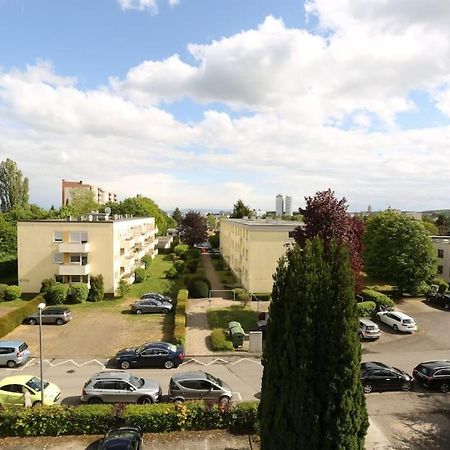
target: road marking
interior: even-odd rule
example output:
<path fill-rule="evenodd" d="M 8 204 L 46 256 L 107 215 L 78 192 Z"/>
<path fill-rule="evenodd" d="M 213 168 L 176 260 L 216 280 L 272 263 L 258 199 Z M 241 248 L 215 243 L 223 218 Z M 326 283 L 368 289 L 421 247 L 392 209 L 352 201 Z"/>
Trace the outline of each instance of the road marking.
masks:
<path fill-rule="evenodd" d="M 78 363 L 72 359 L 62 361 L 53 363 L 53 362 L 45 358 L 43 361 L 44 365 L 45 363 L 51 367 L 55 367 L 63 365 L 68 363 L 76 366 L 77 367 L 81 367 L 93 363 L 100 365 L 103 368 L 105 368 L 105 364 L 95 359 L 90 360 L 82 363 Z M 35 358 L 31 358 L 25 365 L 15 368 L 9 369 L 5 369 L 11 371 L 22 371 L 27 367 L 40 364 L 39 360 Z"/>
<path fill-rule="evenodd" d="M 233 396 L 237 396 L 240 402 L 241 400 L 242 402 L 242 397 L 240 393 L 241 392 L 233 392 L 235 391 L 232 392 Z"/>
<path fill-rule="evenodd" d="M 216 358 L 213 360 L 209 362 L 205 363 L 194 358 L 192 358 L 180 364 L 180 366 L 185 365 L 190 363 L 197 364 L 204 366 L 209 366 L 213 364 L 223 364 L 236 365 L 244 361 L 249 361 L 260 365 L 260 361 L 252 358 L 242 358 L 237 361 L 233 362 L 220 358 Z"/>

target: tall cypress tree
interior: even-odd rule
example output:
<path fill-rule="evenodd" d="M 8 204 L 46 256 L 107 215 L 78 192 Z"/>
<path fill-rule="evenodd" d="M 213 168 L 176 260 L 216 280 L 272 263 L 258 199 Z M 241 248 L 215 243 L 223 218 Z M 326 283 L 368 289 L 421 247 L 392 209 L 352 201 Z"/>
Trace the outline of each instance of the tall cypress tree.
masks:
<path fill-rule="evenodd" d="M 286 257 L 281 260 L 276 273 L 263 357 L 264 371 L 262 385 L 262 396 L 260 408 L 262 450 L 289 449 L 363 449 L 368 422 L 360 378 L 360 361 L 361 353 L 357 330 L 358 325 L 353 286 L 353 275 L 346 249 L 339 243 L 332 241 L 324 245 L 320 237 L 306 242 L 303 248 L 296 246 L 288 251 Z"/>

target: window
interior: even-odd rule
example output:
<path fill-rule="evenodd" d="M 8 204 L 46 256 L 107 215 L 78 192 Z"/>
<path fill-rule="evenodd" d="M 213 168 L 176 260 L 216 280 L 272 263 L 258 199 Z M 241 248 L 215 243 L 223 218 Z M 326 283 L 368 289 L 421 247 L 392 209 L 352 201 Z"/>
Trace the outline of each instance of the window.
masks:
<path fill-rule="evenodd" d="M 63 264 L 64 262 L 64 257 L 63 253 L 54 253 L 53 258 L 55 264 Z"/>
<path fill-rule="evenodd" d="M 443 272 L 443 267 L 442 265 L 438 265 L 437 269 L 437 273 L 440 274 L 444 273 Z"/>
<path fill-rule="evenodd" d="M 61 231 L 54 231 L 53 236 L 53 242 L 63 242 L 63 232 Z"/>
<path fill-rule="evenodd" d="M 14 352 L 14 348 L 5 347 L 1 347 L 3 348 L 0 348 L 0 355 L 3 354 L 9 354 Z"/>
<path fill-rule="evenodd" d="M 443 258 L 444 256 L 444 249 L 438 249 L 438 258 Z"/>
<path fill-rule="evenodd" d="M 81 261 L 81 256 L 76 254 L 71 254 L 70 257 L 70 263 L 75 263 L 79 264 Z"/>
<path fill-rule="evenodd" d="M 81 232 L 77 231 L 75 232 L 70 232 L 70 236 L 69 238 L 70 242 L 75 243 L 87 243 L 88 241 L 88 236 L 87 232 Z"/>
<path fill-rule="evenodd" d="M 55 281 L 59 283 L 63 283 L 64 281 L 64 276 L 60 275 L 55 275 Z"/>
<path fill-rule="evenodd" d="M 94 385 L 94 389 L 100 389 L 111 390 L 115 390 L 116 388 L 116 382 L 114 381 L 99 381 Z"/>
<path fill-rule="evenodd" d="M 201 389 L 201 383 L 200 381 L 192 380 L 185 380 L 187 381 L 180 382 L 180 385 L 185 388 L 190 389 Z"/>

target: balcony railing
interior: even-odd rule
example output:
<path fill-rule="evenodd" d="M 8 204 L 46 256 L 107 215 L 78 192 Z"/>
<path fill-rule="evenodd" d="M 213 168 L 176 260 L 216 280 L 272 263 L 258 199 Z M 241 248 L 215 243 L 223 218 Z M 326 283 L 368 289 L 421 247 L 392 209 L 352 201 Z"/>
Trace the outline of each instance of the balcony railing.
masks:
<path fill-rule="evenodd" d="M 58 252 L 61 253 L 86 253 L 90 251 L 90 247 L 89 243 L 74 243 L 67 242 L 63 243 L 60 243 L 58 247 Z"/>
<path fill-rule="evenodd" d="M 74 263 L 68 264 L 60 264 L 58 267 L 58 275 L 88 275 L 90 272 L 90 265 L 88 264 L 83 265 L 81 264 Z"/>

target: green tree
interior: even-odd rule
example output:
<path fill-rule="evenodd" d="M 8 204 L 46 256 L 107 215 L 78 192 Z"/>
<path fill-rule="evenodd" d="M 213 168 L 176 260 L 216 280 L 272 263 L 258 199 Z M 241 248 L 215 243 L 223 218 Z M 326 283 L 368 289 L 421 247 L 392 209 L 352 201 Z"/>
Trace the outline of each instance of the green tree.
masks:
<path fill-rule="evenodd" d="M 88 298 L 89 301 L 96 302 L 103 300 L 104 296 L 104 282 L 102 274 L 95 276 L 92 275 L 90 278 L 90 288 Z"/>
<path fill-rule="evenodd" d="M 358 324 L 352 272 L 347 247 L 333 239 L 325 245 L 320 238 L 316 237 L 305 242 L 304 247 L 294 246 L 280 262 L 275 275 L 270 313 L 266 331 L 266 340 L 263 356 L 264 367 L 260 408 L 261 446 L 262 450 L 295 449 L 363 449 L 368 420 L 360 377 L 361 348 L 358 339 Z"/>
<path fill-rule="evenodd" d="M 72 189 L 72 197 L 71 202 L 68 206 L 72 208 L 73 215 L 78 216 L 82 216 L 88 214 L 93 211 L 98 211 L 99 207 L 98 203 L 94 199 L 92 192 L 88 189 Z"/>
<path fill-rule="evenodd" d="M 205 218 L 198 212 L 190 211 L 184 217 L 181 223 L 178 228 L 181 241 L 191 246 L 205 242 L 207 238 L 207 226 Z"/>
<path fill-rule="evenodd" d="M 436 224 L 435 224 L 431 221 L 423 219 L 422 224 L 430 236 L 434 236 L 439 235 L 439 230 Z"/>
<path fill-rule="evenodd" d="M 181 222 L 183 218 L 183 216 L 179 208 L 177 207 L 173 210 L 172 217 L 175 221 L 178 226 Z"/>
<path fill-rule="evenodd" d="M 217 228 L 218 220 L 217 216 L 213 214 L 207 214 L 207 215 L 206 219 L 208 228 L 213 230 Z"/>
<path fill-rule="evenodd" d="M 6 159 L 5 161 L 0 162 L 0 211 L 4 212 L 8 211 L 16 206 L 24 206 L 28 204 L 29 188 L 28 178 L 24 177 L 22 173 L 18 168 L 16 163 L 10 159 Z"/>
<path fill-rule="evenodd" d="M 240 199 L 234 204 L 233 209 L 233 211 L 230 217 L 233 218 L 239 218 L 248 217 L 252 214 L 252 210 L 249 206 L 245 205 L 241 199 Z"/>
<path fill-rule="evenodd" d="M 413 294 L 417 292 L 421 284 L 430 280 L 436 273 L 435 257 L 431 239 L 422 223 L 404 215 L 390 210 L 371 216 L 366 222 L 366 230 L 363 238 L 364 246 L 363 256 L 365 264 L 365 271 L 370 277 L 384 281 L 397 286 L 401 294 L 405 291 Z"/>

